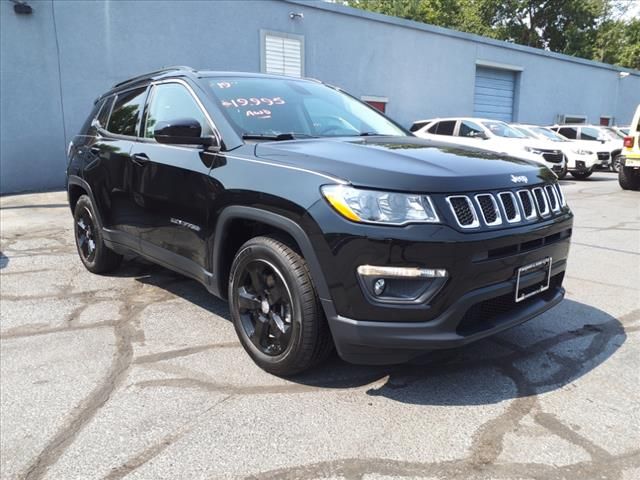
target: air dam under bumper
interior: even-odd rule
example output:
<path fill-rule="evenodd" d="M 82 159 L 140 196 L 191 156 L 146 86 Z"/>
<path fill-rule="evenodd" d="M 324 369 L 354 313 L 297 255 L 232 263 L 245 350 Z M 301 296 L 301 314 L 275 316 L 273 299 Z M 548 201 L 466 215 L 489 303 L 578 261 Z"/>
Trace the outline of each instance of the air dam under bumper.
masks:
<path fill-rule="evenodd" d="M 552 266 L 550 288 L 519 303 L 515 303 L 515 279 L 481 288 L 467 293 L 435 319 L 425 322 L 386 322 L 355 320 L 336 315 L 328 319 L 338 353 L 345 360 L 352 363 L 369 365 L 403 363 L 430 350 L 457 347 L 479 340 L 520 324 L 537 316 L 556 305 L 564 298 L 565 290 L 561 287 L 567 262 L 563 260 Z M 521 286 L 534 285 L 539 279 L 534 275 L 522 282 Z"/>

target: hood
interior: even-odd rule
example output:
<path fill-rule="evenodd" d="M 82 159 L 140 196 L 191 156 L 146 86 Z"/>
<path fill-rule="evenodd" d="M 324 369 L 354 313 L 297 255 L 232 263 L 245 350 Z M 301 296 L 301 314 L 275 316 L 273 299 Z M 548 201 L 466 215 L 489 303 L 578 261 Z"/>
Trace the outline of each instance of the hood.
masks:
<path fill-rule="evenodd" d="M 345 137 L 257 143 L 254 151 L 257 157 L 308 169 L 343 179 L 355 186 L 413 192 L 456 192 L 511 188 L 515 186 L 511 176 L 526 177 L 529 185 L 555 179 L 554 174 L 538 164 L 511 157 L 463 147 L 447 145 L 413 137 Z"/>

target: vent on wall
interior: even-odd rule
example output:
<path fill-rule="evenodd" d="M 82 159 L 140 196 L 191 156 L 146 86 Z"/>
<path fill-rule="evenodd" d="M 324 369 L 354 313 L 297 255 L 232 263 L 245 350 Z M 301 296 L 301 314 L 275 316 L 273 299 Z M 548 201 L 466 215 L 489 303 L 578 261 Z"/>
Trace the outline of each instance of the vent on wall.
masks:
<path fill-rule="evenodd" d="M 587 117 L 583 115 L 563 114 L 558 114 L 557 119 L 557 124 L 587 124 Z"/>
<path fill-rule="evenodd" d="M 296 77 L 302 77 L 304 74 L 303 61 L 303 42 L 302 37 L 285 34 L 277 34 L 264 32 L 263 39 L 262 71 L 266 73 Z"/>

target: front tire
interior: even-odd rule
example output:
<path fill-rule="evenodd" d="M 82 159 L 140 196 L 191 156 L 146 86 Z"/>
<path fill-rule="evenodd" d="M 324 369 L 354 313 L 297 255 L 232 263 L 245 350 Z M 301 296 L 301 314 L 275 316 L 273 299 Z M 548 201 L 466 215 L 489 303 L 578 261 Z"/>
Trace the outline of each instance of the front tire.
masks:
<path fill-rule="evenodd" d="M 565 178 L 568 172 L 568 167 L 565 165 L 561 172 L 558 173 L 557 176 L 558 179 L 561 180 Z"/>
<path fill-rule="evenodd" d="M 104 243 L 102 233 L 96 220 L 95 210 L 88 195 L 82 195 L 78 200 L 74 209 L 74 233 L 77 250 L 81 260 L 85 267 L 91 272 L 96 274 L 109 272 L 117 268 L 120 264 L 122 260 L 122 256 L 109 249 Z"/>
<path fill-rule="evenodd" d="M 623 155 L 618 155 L 614 157 L 610 166 L 611 171 L 618 173 L 619 173 L 622 167 L 622 161 Z"/>
<path fill-rule="evenodd" d="M 640 170 L 635 170 L 630 167 L 624 167 L 623 165 L 618 173 L 619 184 L 623 190 L 640 190 Z"/>
<path fill-rule="evenodd" d="M 232 319 L 241 344 L 257 365 L 269 373 L 281 376 L 290 376 L 308 369 L 325 359 L 333 348 L 330 333 L 305 260 L 289 246 L 271 237 L 256 237 L 245 243 L 236 255 L 231 268 L 228 294 Z"/>
<path fill-rule="evenodd" d="M 573 177 L 579 180 L 583 180 L 588 178 L 592 175 L 593 171 L 588 171 L 584 172 L 570 172 Z"/>

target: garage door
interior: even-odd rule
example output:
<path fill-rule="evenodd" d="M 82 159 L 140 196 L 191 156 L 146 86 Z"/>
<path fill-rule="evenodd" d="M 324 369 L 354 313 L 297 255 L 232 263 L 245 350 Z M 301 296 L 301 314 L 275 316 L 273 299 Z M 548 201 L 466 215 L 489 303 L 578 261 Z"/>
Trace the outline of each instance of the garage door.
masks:
<path fill-rule="evenodd" d="M 515 72 L 507 70 L 489 68 L 485 67 L 477 67 L 476 72 L 474 99 L 474 116 L 495 119 L 510 122 L 513 120 L 513 109 L 515 82 Z"/>

